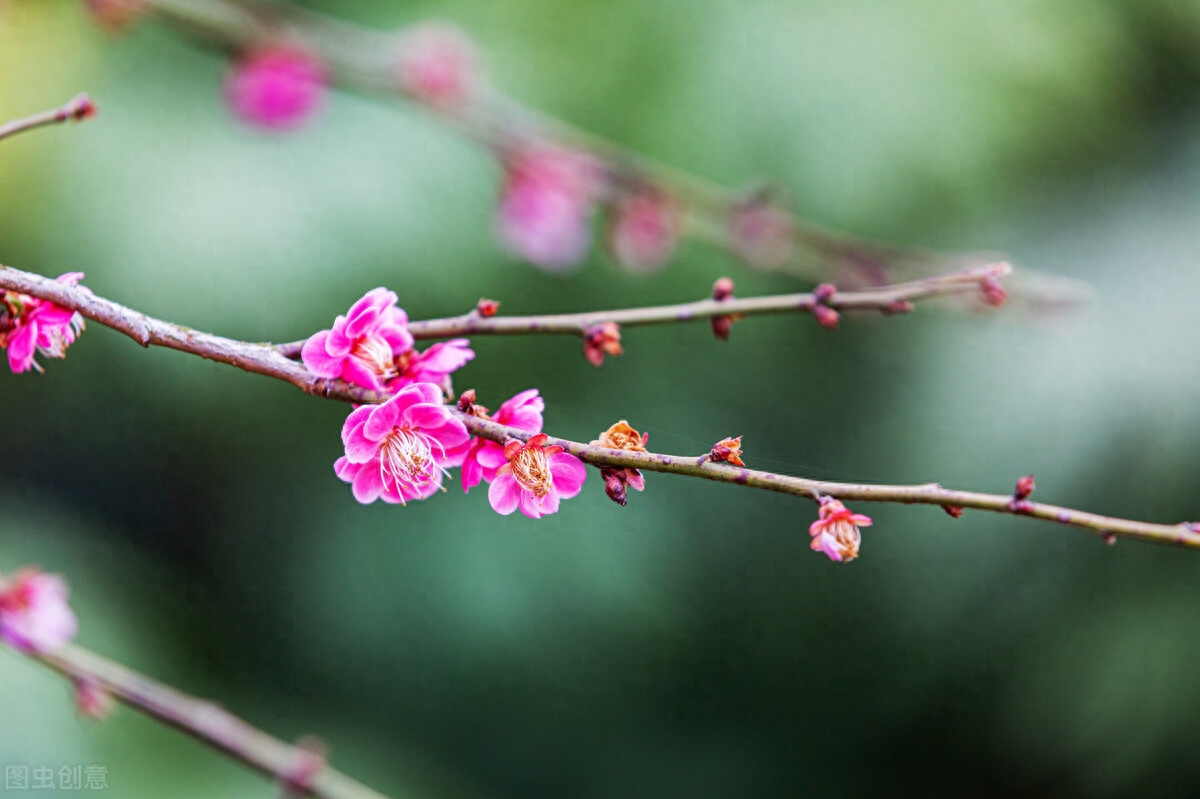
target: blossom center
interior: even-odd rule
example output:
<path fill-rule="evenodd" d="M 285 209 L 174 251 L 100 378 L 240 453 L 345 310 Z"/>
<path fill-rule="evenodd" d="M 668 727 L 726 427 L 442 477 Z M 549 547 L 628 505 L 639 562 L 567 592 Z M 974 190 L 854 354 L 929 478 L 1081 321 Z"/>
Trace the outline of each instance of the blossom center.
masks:
<path fill-rule="evenodd" d="M 356 358 L 366 363 L 373 373 L 385 380 L 397 376 L 392 349 L 390 344 L 381 337 L 373 335 L 368 335 L 357 340 L 351 354 Z"/>
<path fill-rule="evenodd" d="M 538 498 L 544 497 L 552 490 L 553 482 L 547 457 L 542 447 L 526 447 L 516 454 L 511 463 L 513 475 L 519 485 L 533 493 Z"/>
<path fill-rule="evenodd" d="M 416 486 L 426 485 L 437 480 L 439 472 L 443 471 L 434 458 L 433 449 L 427 436 L 420 432 L 397 426 L 385 439 L 380 450 L 380 464 L 381 474 L 387 483 L 387 477 Z"/>

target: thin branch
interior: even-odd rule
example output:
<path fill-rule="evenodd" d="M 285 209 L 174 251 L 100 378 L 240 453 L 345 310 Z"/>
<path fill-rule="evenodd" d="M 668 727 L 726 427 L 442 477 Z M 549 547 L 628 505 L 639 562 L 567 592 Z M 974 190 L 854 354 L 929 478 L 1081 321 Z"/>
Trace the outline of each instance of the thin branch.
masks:
<path fill-rule="evenodd" d="M 1110 539 L 1118 537 L 1200 549 L 1200 526 L 1195 523 L 1161 524 L 1127 520 L 1025 500 L 1016 503 L 1013 497 L 946 489 L 937 484 L 901 486 L 843 483 L 820 481 L 710 462 L 707 456 L 680 456 L 609 449 L 553 437 L 550 443 L 559 445 L 594 467 L 624 467 L 689 476 L 812 498 L 828 496 L 840 499 L 964 508 L 1042 519 L 1089 530 Z M 0 289 L 18 291 L 80 312 L 84 317 L 122 332 L 142 344 L 173 348 L 288 382 L 308 393 L 354 403 L 381 403 L 391 396 L 338 381 L 316 378 L 297 362 L 287 358 L 271 345 L 236 341 L 160 321 L 76 287 L 0 265 Z M 501 443 L 510 438 L 525 440 L 532 434 L 456 411 L 471 434 Z"/>
<path fill-rule="evenodd" d="M 318 756 L 302 748 L 288 744 L 258 729 L 214 703 L 188 695 L 80 647 L 68 645 L 50 654 L 30 654 L 31 658 L 40 662 L 75 682 L 90 681 L 127 705 L 152 718 L 165 723 L 224 753 L 301 794 L 330 799 L 385 799 L 382 795 L 334 769 L 318 764 L 305 768 L 305 763 Z"/>
<path fill-rule="evenodd" d="M 0 126 L 0 140 L 10 137 L 19 133 L 45 126 L 59 124 L 69 121 L 79 121 L 89 118 L 95 114 L 95 107 L 87 94 L 79 94 L 60 107 L 52 110 L 42 112 L 23 118 L 10 121 Z"/>
<path fill-rule="evenodd" d="M 459 316 L 409 322 L 408 329 L 416 339 L 435 339 L 469 335 L 563 334 L 585 335 L 597 325 L 612 322 L 624 327 L 685 323 L 727 316 L 744 317 L 774 314 L 811 313 L 818 304 L 837 310 L 872 311 L 895 313 L 912 310 L 908 303 L 934 298 L 979 291 L 981 283 L 1010 274 L 1012 268 L 1006 263 L 997 263 L 905 283 L 852 292 L 836 292 L 820 297 L 815 293 L 800 293 L 749 298 L 710 299 L 681 304 L 577 313 L 523 316 L 483 316 L 476 310 Z M 286 357 L 298 358 L 304 341 L 276 345 Z"/>
<path fill-rule="evenodd" d="M 771 203 L 768 191 L 733 190 L 650 158 L 488 89 L 466 108 L 424 109 L 445 125 L 498 154 L 524 141 L 543 140 L 589 152 L 604 163 L 610 199 L 634 187 L 657 187 L 684 205 L 686 231 L 693 236 L 738 255 L 728 222 L 734 209 L 747 203 Z M 374 97 L 405 97 L 394 74 L 399 32 L 374 30 L 276 0 L 145 0 L 149 11 L 162 21 L 203 44 L 229 52 L 245 51 L 274 40 L 301 45 L 321 58 L 334 85 Z M 895 280 L 899 272 L 917 274 L 949 270 L 996 259 L 978 254 L 949 255 L 889 244 L 839 231 L 785 213 L 791 224 L 796 255 L 782 264 L 750 264 L 762 269 L 777 269 L 817 280 L 847 269 L 868 284 Z M 1076 302 L 1077 287 L 1060 285 L 1043 289 L 1052 294 L 1051 301 Z M 881 269 L 893 274 L 880 276 Z"/>

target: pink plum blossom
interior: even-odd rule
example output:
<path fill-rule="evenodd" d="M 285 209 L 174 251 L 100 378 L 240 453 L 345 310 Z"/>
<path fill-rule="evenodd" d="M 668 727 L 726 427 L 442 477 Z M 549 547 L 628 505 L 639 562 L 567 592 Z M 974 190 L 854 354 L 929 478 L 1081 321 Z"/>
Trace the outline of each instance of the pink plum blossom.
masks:
<path fill-rule="evenodd" d="M 599 174 L 595 163 L 585 155 L 544 145 L 525 147 L 509 159 L 507 176 L 497 211 L 496 226 L 501 243 L 511 252 L 545 269 L 562 270 L 577 265 L 586 254 L 590 239 L 589 217 L 599 188 Z"/>
<path fill-rule="evenodd" d="M 822 500 L 819 510 L 819 519 L 810 525 L 811 547 L 814 551 L 824 552 L 831 560 L 848 562 L 855 559 L 858 555 L 861 538 L 859 528 L 872 525 L 871 518 L 861 514 L 854 514 L 839 501 L 827 497 Z"/>
<path fill-rule="evenodd" d="M 679 235 L 679 213 L 670 199 L 656 192 L 642 192 L 623 198 L 617 205 L 609 233 L 609 246 L 614 256 L 620 264 L 630 269 L 643 272 L 651 271 L 663 266 L 671 256 L 677 244 Z"/>
<path fill-rule="evenodd" d="M 474 43 L 463 31 L 447 23 L 431 22 L 416 26 L 405 35 L 397 66 L 397 76 L 402 90 L 418 101 L 438 110 L 452 112 L 470 103 L 484 82 L 478 53 Z"/>
<path fill-rule="evenodd" d="M 399 375 L 395 357 L 412 350 L 413 338 L 407 327 L 408 319 L 405 311 L 397 306 L 397 294 L 381 287 L 370 291 L 350 308 L 347 315 L 336 318 L 332 329 L 319 331 L 305 342 L 301 354 L 302 361 L 312 374 L 325 378 L 339 378 L 370 389 L 383 390 L 386 383 Z"/>
<path fill-rule="evenodd" d="M 475 357 L 474 351 L 469 348 L 468 339 L 455 339 L 449 341 L 436 343 L 422 353 L 414 349 L 398 354 L 395 359 L 395 367 L 397 374 L 387 385 L 389 391 L 394 391 L 404 386 L 422 382 L 438 384 L 447 394 L 451 393 L 448 376 Z"/>
<path fill-rule="evenodd" d="M 243 121 L 261 128 L 278 131 L 295 129 L 311 118 L 322 105 L 326 91 L 326 68 L 319 59 L 305 50 L 285 47 L 277 47 L 252 53 L 236 62 L 227 77 L 225 88 L 226 101 L 235 115 Z"/>
<path fill-rule="evenodd" d="M 460 465 L 467 451 L 470 437 L 464 425 L 443 403 L 441 387 L 430 383 L 417 383 L 405 387 L 387 401 L 378 405 L 365 405 L 355 409 L 346 420 L 342 433 L 345 455 L 336 461 L 334 467 L 339 479 L 352 484 L 353 495 L 360 503 L 369 504 L 380 498 L 392 504 L 427 498 L 442 488 L 442 481 L 448 467 Z"/>
<path fill-rule="evenodd" d="M 461 475 L 464 492 L 484 481 L 491 483 L 495 478 L 498 470 L 508 462 L 504 452 L 504 447 L 495 442 L 480 438 L 474 438 L 463 462 Z M 539 394 L 538 389 L 534 388 L 522 392 L 503 403 L 491 418 L 498 423 L 532 433 L 541 433 L 543 422 L 544 400 Z"/>
<path fill-rule="evenodd" d="M 506 461 L 498 470 L 488 492 L 489 501 L 494 510 L 503 515 L 509 515 L 519 508 L 524 515 L 534 519 L 557 512 L 561 499 L 569 499 L 579 493 L 586 478 L 586 468 L 580 459 L 568 453 L 561 446 L 545 445 L 549 437 L 539 432 L 524 443 L 511 439 L 504 449 Z"/>
<path fill-rule="evenodd" d="M 68 603 L 69 590 L 61 576 L 42 573 L 36 569 L 29 568 L 20 571 L 0 589 L 0 640 L 12 647 L 25 652 L 51 652 L 70 642 L 77 633 L 78 626 L 76 618 Z"/>
<path fill-rule="evenodd" d="M 732 210 L 729 222 L 730 245 L 735 253 L 750 265 L 762 268 L 776 268 L 788 262 L 795 253 L 795 226 L 791 217 L 783 210 L 759 198 L 754 198 L 737 206 Z"/>
<path fill-rule="evenodd" d="M 39 352 L 48 358 L 64 358 L 67 347 L 72 344 L 85 327 L 83 318 L 78 312 L 22 294 L 8 292 L 3 295 L 4 309 L 0 316 L 0 346 L 6 348 L 9 366 L 13 373 L 19 374 L 33 369 L 43 371 L 34 356 Z M 82 272 L 72 272 L 59 276 L 56 281 L 74 286 L 84 277 Z"/>

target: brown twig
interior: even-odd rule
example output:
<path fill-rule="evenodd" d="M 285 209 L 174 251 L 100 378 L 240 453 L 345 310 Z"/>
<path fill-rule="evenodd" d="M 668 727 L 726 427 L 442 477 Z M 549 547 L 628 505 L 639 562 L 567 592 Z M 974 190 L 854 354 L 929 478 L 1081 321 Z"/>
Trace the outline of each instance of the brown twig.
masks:
<path fill-rule="evenodd" d="M 1169 525 L 1122 519 L 1025 500 L 1015 503 L 1012 495 L 996 495 L 946 489 L 937 484 L 901 486 L 827 482 L 713 463 L 705 456 L 682 456 L 608 449 L 552 436 L 549 443 L 561 446 L 587 463 L 599 467 L 624 467 L 682 475 L 817 499 L 824 496 L 861 501 L 935 505 L 954 509 L 967 508 L 1041 519 L 1090 530 L 1107 538 L 1118 537 L 1200 549 L 1200 527 L 1192 522 Z M 7 267 L 0 267 L 0 288 L 21 292 L 78 311 L 89 319 L 122 332 L 144 345 L 166 346 L 288 382 L 311 394 L 354 403 L 380 403 L 389 396 L 335 380 L 319 379 L 270 345 L 242 342 L 196 331 L 152 318 L 78 288 Z M 456 411 L 471 434 L 501 443 L 510 438 L 526 440 L 531 434 Z"/>
<path fill-rule="evenodd" d="M 78 121 L 89 118 L 95 114 L 95 107 L 87 94 L 78 94 L 61 107 L 22 118 L 10 121 L 0 126 L 0 140 L 4 139 L 17 134 L 45 126 L 59 124 L 69 121 Z"/>
<path fill-rule="evenodd" d="M 633 187 L 657 187 L 682 204 L 686 231 L 692 236 L 736 254 L 738 247 L 729 224 L 732 212 L 748 203 L 774 205 L 767 190 L 733 190 L 657 161 L 525 105 L 490 88 L 466 108 L 445 109 L 425 108 L 440 122 L 498 154 L 531 140 L 555 142 L 565 147 L 587 151 L 603 163 L 609 199 Z M 395 76 L 395 61 L 400 32 L 374 30 L 276 0 L 135 0 L 157 18 L 205 45 L 232 52 L 245 51 L 276 40 L 299 46 L 321 57 L 331 81 L 342 88 L 377 97 L 406 96 Z M 790 224 L 795 255 L 780 263 L 751 263 L 757 268 L 782 270 L 813 279 L 825 279 L 834 274 L 853 274 L 866 286 L 896 280 L 900 272 L 919 274 L 946 271 L 995 259 L 977 254 L 949 255 L 889 244 L 838 231 L 779 210 Z"/>
<path fill-rule="evenodd" d="M 30 654 L 33 658 L 75 682 L 90 681 L 125 704 L 152 718 L 171 726 L 259 771 L 300 794 L 330 799 L 386 799 L 382 795 L 328 766 L 308 772 L 296 768 L 312 754 L 261 731 L 235 715 L 213 703 L 186 694 L 82 648 L 68 645 L 50 654 Z"/>
<path fill-rule="evenodd" d="M 742 317 L 774 314 L 811 313 L 818 304 L 838 310 L 876 311 L 888 314 L 911 310 L 909 303 L 932 298 L 979 291 L 981 282 L 1008 275 L 1012 268 L 1006 263 L 997 263 L 905 283 L 852 292 L 838 292 L 826 298 L 813 293 L 799 293 L 748 298 L 710 299 L 671 305 L 575 313 L 523 316 L 484 316 L 476 310 L 459 316 L 410 322 L 408 328 L 416 339 L 435 339 L 469 335 L 583 334 L 608 321 L 627 327 L 695 322 L 726 316 Z M 304 341 L 276 345 L 279 351 L 289 358 L 298 358 Z"/>

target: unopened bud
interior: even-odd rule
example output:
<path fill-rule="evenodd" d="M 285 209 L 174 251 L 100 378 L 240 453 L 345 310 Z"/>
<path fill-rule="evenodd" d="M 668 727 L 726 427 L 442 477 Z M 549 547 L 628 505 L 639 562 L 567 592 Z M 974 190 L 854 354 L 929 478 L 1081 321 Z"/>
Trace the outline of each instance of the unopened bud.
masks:
<path fill-rule="evenodd" d="M 830 283 L 822 283 L 815 288 L 813 293 L 815 300 L 819 303 L 825 303 L 832 299 L 837 293 L 836 287 Z"/>
<path fill-rule="evenodd" d="M 714 300 L 723 301 L 732 297 L 734 290 L 734 283 L 732 279 L 728 277 L 721 277 L 714 282 L 712 296 Z"/>
<path fill-rule="evenodd" d="M 914 309 L 913 303 L 907 300 L 896 300 L 881 309 L 881 312 L 885 315 L 897 315 L 911 313 Z"/>
<path fill-rule="evenodd" d="M 622 476 L 621 470 L 606 469 L 602 469 L 602 474 L 605 484 L 605 490 L 607 495 L 610 499 L 623 507 L 627 505 L 627 494 L 625 486 L 625 482 Z"/>
<path fill-rule="evenodd" d="M 840 317 L 837 311 L 824 305 L 816 305 L 813 309 L 813 313 L 816 320 L 821 327 L 830 330 L 837 329 Z"/>
<path fill-rule="evenodd" d="M 485 317 L 492 317 L 497 313 L 500 306 L 499 301 L 482 298 L 478 301 L 476 309 L 480 316 Z"/>
<path fill-rule="evenodd" d="M 980 286 L 982 290 L 984 302 L 988 305 L 996 307 L 1000 307 L 1004 306 L 1007 300 L 1007 292 L 1001 284 L 995 279 L 991 277 L 987 277 L 980 281 Z"/>
<path fill-rule="evenodd" d="M 1035 484 L 1033 475 L 1027 475 L 1019 479 L 1016 485 L 1013 496 L 1017 500 L 1023 500 L 1029 497 L 1035 489 Z"/>
<path fill-rule="evenodd" d="M 1112 546 L 1117 543 L 1117 535 L 1110 532 L 1104 536 L 1104 540 L 1107 545 Z"/>
<path fill-rule="evenodd" d="M 960 506 L 948 505 L 941 505 L 942 508 L 947 514 L 956 519 L 961 518 L 964 512 L 964 508 Z"/>
<path fill-rule="evenodd" d="M 87 94 L 83 93 L 76 96 L 64 106 L 61 113 L 62 119 L 70 119 L 75 121 L 79 121 L 93 117 L 96 113 L 96 106 Z"/>
<path fill-rule="evenodd" d="M 469 412 L 476 398 L 476 391 L 473 389 L 468 389 L 461 394 L 458 400 L 457 406 L 460 411 Z"/>
<path fill-rule="evenodd" d="M 721 340 L 728 340 L 734 320 L 732 316 L 719 316 L 711 318 L 711 325 L 714 335 Z"/>

